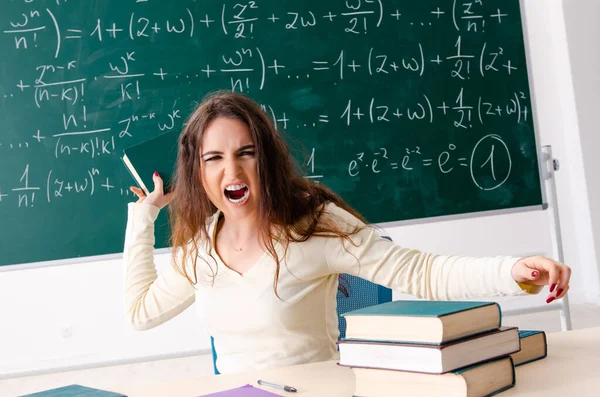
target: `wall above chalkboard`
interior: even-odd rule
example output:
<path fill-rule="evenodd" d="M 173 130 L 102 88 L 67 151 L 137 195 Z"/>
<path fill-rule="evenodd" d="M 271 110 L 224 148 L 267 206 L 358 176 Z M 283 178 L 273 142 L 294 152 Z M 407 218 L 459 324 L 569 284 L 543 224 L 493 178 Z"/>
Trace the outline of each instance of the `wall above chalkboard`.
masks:
<path fill-rule="evenodd" d="M 4 5 L 0 19 L 0 216 L 4 223 L 0 236 L 0 265 L 50 261 L 122 252 L 127 202 L 136 200 L 127 189 L 133 182 L 119 158 L 123 148 L 168 131 L 181 129 L 187 115 L 206 93 L 219 88 L 244 92 L 258 101 L 287 137 L 308 178 L 331 187 L 374 223 L 529 207 L 543 204 L 519 0 L 490 0 L 469 3 L 444 0 L 360 0 L 280 2 L 275 0 L 230 2 L 179 0 L 173 2 L 105 0 L 10 2 Z M 165 214 L 158 220 L 157 247 L 168 246 Z"/>

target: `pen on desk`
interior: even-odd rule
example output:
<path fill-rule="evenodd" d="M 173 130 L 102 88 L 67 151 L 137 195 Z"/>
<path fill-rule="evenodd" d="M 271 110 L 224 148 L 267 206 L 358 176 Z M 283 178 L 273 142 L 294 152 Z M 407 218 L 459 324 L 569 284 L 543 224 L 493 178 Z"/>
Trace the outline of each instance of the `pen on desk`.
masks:
<path fill-rule="evenodd" d="M 281 385 L 261 380 L 259 380 L 256 382 L 260 385 L 262 385 L 272 387 L 279 389 L 281 389 L 288 392 L 297 392 L 297 389 L 293 387 L 285 385 Z"/>

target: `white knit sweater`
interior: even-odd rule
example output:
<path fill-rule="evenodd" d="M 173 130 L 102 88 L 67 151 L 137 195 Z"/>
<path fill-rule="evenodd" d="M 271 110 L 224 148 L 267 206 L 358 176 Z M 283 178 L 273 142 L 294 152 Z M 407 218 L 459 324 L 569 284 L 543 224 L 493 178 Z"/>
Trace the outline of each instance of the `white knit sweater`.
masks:
<path fill-rule="evenodd" d="M 511 267 L 519 259 L 510 257 L 478 258 L 451 256 L 437 256 L 402 247 L 382 238 L 371 228 L 364 228 L 352 237 L 356 246 L 337 238 L 313 237 L 302 243 L 291 243 L 280 269 L 278 290 L 281 300 L 275 295 L 273 288 L 275 263 L 267 253 L 242 276 L 229 268 L 217 256 L 213 243 L 217 214 L 210 219 L 211 243 L 206 242 L 197 262 L 198 283 L 193 285 L 174 267 L 182 264 L 176 263 L 157 274 L 153 260 L 154 224 L 159 212 L 157 207 L 142 203 L 130 203 L 128 209 L 128 220 L 124 251 L 126 289 L 125 296 L 126 313 L 135 328 L 141 330 L 152 328 L 174 317 L 195 302 L 198 314 L 204 320 L 209 334 L 214 337 L 220 372 L 227 373 L 320 361 L 337 358 L 336 340 L 339 334 L 336 300 L 339 273 L 348 273 L 417 297 L 439 300 L 452 300 L 485 296 L 518 295 L 526 293 L 511 277 Z M 324 216 L 334 217 L 345 228 L 363 224 L 358 219 L 333 204 L 328 204 Z M 283 255 L 282 245 L 274 243 L 279 255 Z M 213 284 L 212 272 L 208 264 L 217 271 Z M 212 251 L 212 260 L 207 251 Z"/>

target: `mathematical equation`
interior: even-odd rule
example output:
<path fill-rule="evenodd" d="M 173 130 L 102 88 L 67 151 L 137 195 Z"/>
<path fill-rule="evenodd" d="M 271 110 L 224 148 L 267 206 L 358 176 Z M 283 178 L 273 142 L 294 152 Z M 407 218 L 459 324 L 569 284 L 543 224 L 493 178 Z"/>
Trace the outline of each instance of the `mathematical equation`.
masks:
<path fill-rule="evenodd" d="M 223 4 L 219 7 L 200 6 L 195 9 L 173 5 L 176 15 L 171 18 L 148 18 L 142 8 L 138 11 L 133 11 L 121 18 L 125 22 L 115 22 L 114 18 L 96 18 L 88 21 L 86 26 L 61 23 L 57 14 L 48 7 L 36 8 L 34 0 L 22 0 L 26 5 L 31 3 L 35 6 L 21 11 L 10 18 L 10 27 L 3 32 L 13 35 L 15 48 L 24 49 L 37 46 L 39 35 L 50 31 L 55 37 L 55 59 L 60 55 L 61 44 L 69 40 L 77 41 L 92 38 L 100 42 L 121 39 L 155 41 L 158 35 L 176 35 L 189 36 L 219 33 L 232 36 L 237 39 L 249 39 L 260 30 L 276 34 L 278 30 L 300 31 L 304 29 L 319 28 L 324 24 L 326 29 L 338 29 L 349 35 L 367 34 L 370 29 L 379 29 L 383 24 L 394 23 L 396 28 L 405 28 L 415 26 L 428 27 L 451 22 L 457 32 L 485 32 L 486 24 L 501 24 L 509 15 L 501 10 L 501 4 L 492 12 L 483 6 L 484 0 L 436 2 L 442 6 L 426 7 L 415 16 L 415 5 L 383 4 L 383 0 L 348 0 L 338 3 L 340 10 L 303 10 L 291 9 L 274 12 L 256 1 L 240 2 L 233 5 Z M 56 6 L 67 6 L 67 0 L 56 0 Z M 135 3 L 149 2 L 139 0 Z"/>
<path fill-rule="evenodd" d="M 409 174 L 431 168 L 444 175 L 457 172 L 463 169 L 467 170 L 474 184 L 479 188 L 486 191 L 496 189 L 503 185 L 510 176 L 512 169 L 512 161 L 510 152 L 507 145 L 500 136 L 491 134 L 480 139 L 468 153 L 457 149 L 457 145 L 450 143 L 446 149 L 433 155 L 424 153 L 424 149 L 418 146 L 411 148 L 406 148 L 400 156 L 395 155 L 383 147 L 371 154 L 370 158 L 365 156 L 365 152 L 358 153 L 355 158 L 349 162 L 347 170 L 350 177 L 357 177 L 365 170 L 372 175 L 380 174 L 385 168 Z"/>
<path fill-rule="evenodd" d="M 35 204 L 41 200 L 47 203 L 51 203 L 61 199 L 79 196 L 94 196 L 99 189 L 105 192 L 115 193 L 121 196 L 134 196 L 128 189 L 118 188 L 111 183 L 110 177 L 102 175 L 101 171 L 95 168 L 87 170 L 78 170 L 77 176 L 73 177 L 58 176 L 54 169 L 50 169 L 43 184 L 30 183 L 31 168 L 27 163 L 19 179 L 19 184 L 15 187 L 11 188 L 8 192 L 3 192 L 0 185 L 0 205 L 12 202 L 19 208 L 33 208 Z"/>
<path fill-rule="evenodd" d="M 461 53 L 461 37 L 459 36 L 456 45 L 457 49 L 456 53 L 440 56 L 439 52 L 433 56 L 426 55 L 422 44 L 417 44 L 416 56 L 406 55 L 388 54 L 374 48 L 369 49 L 368 54 L 352 56 L 352 50 L 342 49 L 330 59 L 319 58 L 307 61 L 302 65 L 303 60 L 295 60 L 292 68 L 311 71 L 305 74 L 285 72 L 290 66 L 275 57 L 268 58 L 259 47 L 250 48 L 242 47 L 230 50 L 196 70 L 186 73 L 166 70 L 158 66 L 151 72 L 139 72 L 136 68 L 136 51 L 126 51 L 112 61 L 106 61 L 104 74 L 90 78 L 76 78 L 64 81 L 51 81 L 54 74 L 69 71 L 75 76 L 79 73 L 77 61 L 73 59 L 65 65 L 46 64 L 35 67 L 38 74 L 33 83 L 25 83 L 21 80 L 14 85 L 15 89 L 22 92 L 33 87 L 32 93 L 36 106 L 40 108 L 42 103 L 55 98 L 74 105 L 83 100 L 86 82 L 102 79 L 116 79 L 120 81 L 114 96 L 122 101 L 140 99 L 141 93 L 140 84 L 152 84 L 152 79 L 185 79 L 188 84 L 201 84 L 210 80 L 227 78 L 230 82 L 230 89 L 242 92 L 255 88 L 263 91 L 273 79 L 272 84 L 278 85 L 285 79 L 301 79 L 322 78 L 324 73 L 331 73 L 331 77 L 341 82 L 350 75 L 358 75 L 362 78 L 384 77 L 391 74 L 407 73 L 425 77 L 429 74 L 442 74 L 458 80 L 469 80 L 474 72 L 483 77 L 490 73 L 502 73 L 510 75 L 519 69 L 511 59 L 507 59 L 504 48 L 498 47 L 492 50 L 486 49 L 488 43 L 483 43 L 478 60 L 474 55 Z M 14 92 L 4 93 L 4 98 L 13 97 Z M 433 67 L 440 70 L 429 70 Z"/>
<path fill-rule="evenodd" d="M 305 142 L 312 154 L 305 166 L 309 179 L 326 182 L 332 171 L 351 179 L 367 174 L 413 174 L 431 169 L 448 178 L 469 178 L 481 190 L 495 190 L 508 180 L 520 153 L 502 134 L 530 127 L 533 121 L 523 47 L 513 39 L 521 24 L 517 1 L 485 0 L 461 1 L 433 0 L 413 1 L 347 0 L 288 5 L 273 1 L 205 2 L 179 0 L 167 8 L 152 0 L 105 1 L 47 0 L 13 0 L 0 17 L 0 47 L 8 56 L 0 68 L 0 117 L 9 132 L 0 134 L 0 207 L 33 208 L 38 202 L 49 204 L 86 196 L 129 196 L 130 179 L 120 162 L 122 149 L 152 136 L 185 126 L 185 118 L 205 93 L 220 88 L 252 95 L 278 127 Z M 331 135 L 330 146 L 352 135 L 353 149 L 346 145 L 334 156 L 318 145 Z M 360 149 L 366 143 L 381 150 L 371 153 Z M 443 150 L 431 148 L 431 142 L 447 142 Z M 402 134 L 413 135 L 410 146 L 403 141 Z M 420 133 L 424 144 L 413 144 Z M 397 138 L 382 137 L 381 130 Z M 389 148 L 379 142 L 395 142 Z"/>
<path fill-rule="evenodd" d="M 327 70 L 335 70 L 341 80 L 349 73 L 357 74 L 364 69 L 369 76 L 401 72 L 416 73 L 422 77 L 429 68 L 449 64 L 448 73 L 452 78 L 468 79 L 475 71 L 481 75 L 504 72 L 509 75 L 518 69 L 515 62 L 502 46 L 488 45 L 487 40 L 478 48 L 464 49 L 463 34 L 485 33 L 486 24 L 499 26 L 508 18 L 515 17 L 503 11 L 500 3 L 496 8 L 484 7 L 483 0 L 464 2 L 453 1 L 425 2 L 427 6 L 389 4 L 389 11 L 380 0 L 349 0 L 339 3 L 340 11 L 283 10 L 276 14 L 254 1 L 237 3 L 233 5 L 224 4 L 220 7 L 204 6 L 211 11 L 203 10 L 201 5 L 195 5 L 195 9 L 173 5 L 175 15 L 172 19 L 154 20 L 144 16 L 143 4 L 139 4 L 140 10 L 121 15 L 118 23 L 112 18 L 93 18 L 81 20 L 73 27 L 71 18 L 61 19 L 60 7 L 69 7 L 69 2 L 57 0 L 55 12 L 49 7 L 39 8 L 33 0 L 23 1 L 23 8 L 8 16 L 8 26 L 1 31 L 12 38 L 14 48 L 19 51 L 32 51 L 38 47 L 41 36 L 55 40 L 53 58 L 57 59 L 66 45 L 68 52 L 80 42 L 96 41 L 110 47 L 112 41 L 129 40 L 133 44 L 140 39 L 153 44 L 159 35 L 175 35 L 179 38 L 203 37 L 217 33 L 239 39 L 251 39 L 256 28 L 272 34 L 283 28 L 287 33 L 306 34 L 302 29 L 342 29 L 350 42 L 357 41 L 352 36 L 368 34 L 370 24 L 376 30 L 393 23 L 395 30 L 417 26 L 434 29 L 438 25 L 454 26 L 457 35 L 455 45 L 444 54 L 428 49 L 419 42 L 406 49 L 405 54 L 388 53 L 375 47 L 370 48 L 367 54 L 355 54 L 343 49 L 332 55 L 332 59 L 310 59 L 311 71 L 322 73 Z M 215 73 L 241 77 L 231 77 L 232 89 L 247 90 L 252 80 L 256 80 L 260 90 L 264 88 L 268 72 L 276 76 L 281 74 L 289 78 L 304 78 L 305 74 L 285 73 L 286 67 L 297 69 L 299 59 L 294 59 L 294 65 L 287 65 L 275 57 L 266 57 L 259 46 L 245 45 L 224 52 L 219 59 L 215 59 L 193 74 L 194 78 L 204 75 L 207 80 Z M 99 76 L 103 78 L 132 79 L 141 77 L 176 78 L 191 78 L 177 70 L 166 71 L 160 67 L 151 72 L 133 73 L 133 52 L 127 52 L 106 63 L 107 69 L 115 73 Z M 129 89 L 140 95 L 139 80 L 121 86 L 122 97 L 130 96 Z M 39 65 L 43 75 L 46 70 L 64 69 L 65 66 Z M 70 61 L 66 71 L 75 66 L 74 61 Z M 45 84 L 39 77 L 36 84 Z"/>

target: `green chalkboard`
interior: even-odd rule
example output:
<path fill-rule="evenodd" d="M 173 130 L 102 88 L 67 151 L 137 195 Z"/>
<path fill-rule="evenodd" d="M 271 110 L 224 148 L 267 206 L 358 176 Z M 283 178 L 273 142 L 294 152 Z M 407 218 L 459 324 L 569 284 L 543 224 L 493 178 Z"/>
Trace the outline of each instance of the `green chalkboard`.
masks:
<path fill-rule="evenodd" d="M 42 262 L 122 252 L 127 203 L 134 200 L 127 187 L 133 183 L 119 158 L 123 148 L 170 130 L 180 130 L 191 109 L 208 92 L 219 88 L 240 91 L 254 97 L 287 135 L 309 178 L 331 187 L 374 223 L 539 206 L 542 198 L 520 7 L 518 0 L 458 2 L 450 0 L 206 1 L 39 0 L 34 2 L 5 0 L 0 15 L 0 215 L 0 265 Z M 168 233 L 166 216 L 160 219 L 157 246 L 165 246 Z"/>

